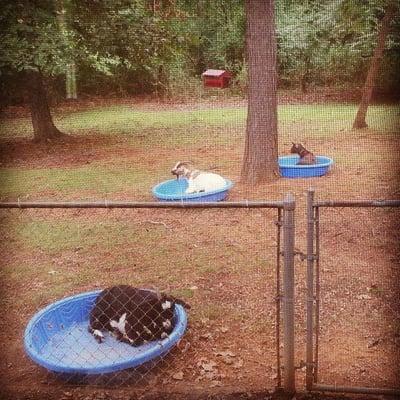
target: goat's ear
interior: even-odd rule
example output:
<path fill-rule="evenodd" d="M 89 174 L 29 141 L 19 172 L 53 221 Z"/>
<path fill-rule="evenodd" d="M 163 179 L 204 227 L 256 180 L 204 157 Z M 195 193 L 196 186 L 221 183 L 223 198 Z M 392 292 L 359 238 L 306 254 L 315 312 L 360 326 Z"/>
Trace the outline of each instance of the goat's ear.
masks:
<path fill-rule="evenodd" d="M 191 306 L 187 303 L 182 300 L 178 299 L 174 302 L 177 304 L 180 304 L 181 305 L 186 309 L 188 310 L 191 309 Z"/>
<path fill-rule="evenodd" d="M 296 143 L 292 142 L 293 145 L 296 146 Z"/>

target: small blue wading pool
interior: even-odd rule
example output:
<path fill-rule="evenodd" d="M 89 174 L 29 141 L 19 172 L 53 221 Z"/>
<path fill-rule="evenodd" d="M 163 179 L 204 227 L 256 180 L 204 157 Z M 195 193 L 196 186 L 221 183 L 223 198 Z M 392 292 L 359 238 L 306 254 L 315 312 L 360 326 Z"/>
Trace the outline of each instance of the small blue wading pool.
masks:
<path fill-rule="evenodd" d="M 167 354 L 183 335 L 187 325 L 187 317 L 184 308 L 177 304 L 175 308 L 175 328 L 168 338 L 162 340 L 150 342 L 138 347 L 134 347 L 116 340 L 111 334 L 105 333 L 105 340 L 99 344 L 88 331 L 89 315 L 97 297 L 101 291 L 93 291 L 66 298 L 52 304 L 37 313 L 30 321 L 25 331 L 24 340 L 25 351 L 33 361 L 65 380 L 79 380 L 80 377 L 114 373 L 130 368 L 135 368 L 145 365 L 150 365 L 151 361 Z"/>
<path fill-rule="evenodd" d="M 165 181 L 155 186 L 152 190 L 153 195 L 160 201 L 176 201 L 199 202 L 211 202 L 224 200 L 228 194 L 228 191 L 233 187 L 233 183 L 225 178 L 226 184 L 222 189 L 212 191 L 189 194 L 185 194 L 188 184 L 187 180 L 183 178 L 184 179 L 174 179 Z"/>
<path fill-rule="evenodd" d="M 278 161 L 279 165 L 280 173 L 282 177 L 291 178 L 301 178 L 316 177 L 320 177 L 326 174 L 330 169 L 333 164 L 333 160 L 331 158 L 323 156 L 316 156 L 317 163 L 312 165 L 296 165 L 299 159 L 299 155 L 281 156 Z"/>

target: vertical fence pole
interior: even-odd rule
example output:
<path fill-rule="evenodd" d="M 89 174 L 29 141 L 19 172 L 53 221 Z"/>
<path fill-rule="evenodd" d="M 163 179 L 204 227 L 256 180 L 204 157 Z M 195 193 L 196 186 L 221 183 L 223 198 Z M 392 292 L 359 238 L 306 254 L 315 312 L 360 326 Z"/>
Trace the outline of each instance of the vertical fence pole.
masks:
<path fill-rule="evenodd" d="M 277 228 L 277 238 L 276 269 L 276 332 L 276 344 L 277 366 L 277 388 L 281 388 L 282 386 L 281 356 L 280 351 L 280 339 L 281 329 L 280 325 L 281 319 L 281 251 L 282 253 L 281 244 L 281 237 L 282 215 L 282 211 L 280 207 L 278 210 L 278 216 L 276 224 Z"/>
<path fill-rule="evenodd" d="M 306 352 L 306 389 L 310 391 L 312 389 L 313 379 L 313 333 L 314 325 L 313 321 L 314 301 L 314 223 L 315 225 L 313 204 L 314 200 L 314 189 L 310 188 L 307 193 L 307 318 L 306 327 L 307 331 Z"/>
<path fill-rule="evenodd" d="M 320 320 L 320 238 L 319 207 L 315 207 L 315 254 L 316 258 L 315 269 L 315 341 L 314 356 L 313 377 L 313 381 L 315 384 L 318 380 L 319 353 L 319 342 Z"/>
<path fill-rule="evenodd" d="M 283 218 L 284 260 L 283 283 L 283 328 L 284 350 L 283 354 L 284 374 L 284 382 L 283 386 L 284 390 L 290 393 L 295 393 L 295 378 L 294 355 L 294 268 L 295 226 L 294 214 L 295 212 L 295 201 L 292 194 L 288 194 L 284 199 Z"/>

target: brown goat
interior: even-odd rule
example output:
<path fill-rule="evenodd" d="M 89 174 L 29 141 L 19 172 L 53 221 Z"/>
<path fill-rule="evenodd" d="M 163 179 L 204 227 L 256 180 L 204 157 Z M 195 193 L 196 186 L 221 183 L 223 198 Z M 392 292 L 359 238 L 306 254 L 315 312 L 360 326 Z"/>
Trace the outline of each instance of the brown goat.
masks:
<path fill-rule="evenodd" d="M 316 164 L 316 158 L 314 154 L 306 149 L 302 144 L 296 144 L 292 142 L 292 147 L 290 151 L 292 153 L 298 154 L 300 157 L 299 162 L 298 160 L 297 165 L 309 165 Z"/>

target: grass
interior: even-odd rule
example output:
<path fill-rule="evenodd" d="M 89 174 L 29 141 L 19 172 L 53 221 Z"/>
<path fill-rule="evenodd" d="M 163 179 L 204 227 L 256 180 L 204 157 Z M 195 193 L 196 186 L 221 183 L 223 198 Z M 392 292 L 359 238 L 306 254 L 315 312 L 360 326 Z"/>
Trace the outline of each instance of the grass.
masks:
<path fill-rule="evenodd" d="M 230 217 L 229 212 L 214 226 L 209 227 L 198 223 L 198 213 L 186 213 L 182 224 L 174 224 L 168 221 L 169 228 L 161 224 L 146 223 L 146 217 L 116 218 L 107 214 L 86 220 L 85 215 L 60 215 L 46 214 L 45 218 L 35 215 L 15 213 L 13 218 L 10 214 L 7 226 L 7 231 L 2 233 L 2 243 L 7 245 L 7 254 L 20 254 L 17 258 L 10 259 L 0 273 L 0 277 L 6 288 L 13 287 L 17 290 L 26 286 L 30 288 L 33 306 L 42 305 L 51 300 L 66 294 L 84 290 L 88 287 L 102 287 L 123 282 L 133 282 L 137 285 L 153 285 L 163 288 L 173 288 L 172 294 L 183 299 L 191 299 L 197 296 L 198 290 L 191 288 L 210 278 L 215 282 L 219 282 L 221 276 L 228 274 L 240 278 L 241 273 L 252 274 L 262 265 L 264 269 L 267 262 L 265 258 L 265 239 L 260 234 L 258 239 L 253 241 L 250 249 L 252 256 L 249 261 L 248 253 L 250 237 L 256 232 L 264 231 L 264 225 L 255 224 L 251 231 L 241 229 L 240 224 L 231 225 L 229 221 Z M 232 237 L 241 238 L 245 241 L 236 244 L 234 250 L 228 246 L 228 242 Z M 160 210 L 159 215 L 151 215 L 150 218 L 162 221 L 163 215 Z M 206 314 L 214 314 L 211 309 Z M 196 246 L 190 247 L 190 242 Z"/>
<path fill-rule="evenodd" d="M 114 248 L 115 246 L 124 244 L 125 233 L 128 228 L 126 224 L 119 223 L 83 224 L 77 224 L 72 221 L 35 221 L 16 226 L 15 233 L 19 241 L 33 248 L 39 249 L 49 254 L 55 254 L 68 249 L 73 251 L 79 249 L 83 242 L 86 249 L 95 246 L 100 242 L 103 248 Z M 136 232 L 131 232 L 133 239 Z"/>
<path fill-rule="evenodd" d="M 150 229 L 144 229 L 140 225 L 127 222 L 115 221 L 78 223 L 72 219 L 60 219 L 56 220 L 37 220 L 21 223 L 14 223 L 11 236 L 7 239 L 25 246 L 32 251 L 39 250 L 47 254 L 52 255 L 58 254 L 66 251 L 83 253 L 82 252 L 90 253 L 94 249 L 101 253 L 109 251 L 118 247 L 129 247 L 133 248 L 142 243 L 157 242 L 161 241 L 164 234 L 164 228 L 159 226 L 155 226 Z"/>
<path fill-rule="evenodd" d="M 189 111 L 138 111 L 126 106 L 110 106 L 56 116 L 56 123 L 60 129 L 73 135 L 99 135 L 99 144 L 109 158 L 106 164 L 102 158 L 83 165 L 63 166 L 61 158 L 59 166 L 51 169 L 25 166 L 9 167 L 0 169 L 0 197 L 11 198 L 28 196 L 45 197 L 59 195 L 64 197 L 78 193 L 80 198 L 102 197 L 128 191 L 133 197 L 143 192 L 150 196 L 150 189 L 176 159 L 175 153 L 178 148 L 182 158 L 203 158 L 217 157 L 219 168 L 231 170 L 233 164 L 237 164 L 236 159 L 217 156 L 222 151 L 234 151 L 236 155 L 242 152 L 246 113 L 245 108 L 225 108 Z M 338 104 L 318 105 L 283 105 L 279 107 L 279 131 L 281 140 L 290 141 L 293 137 L 295 131 L 296 138 L 320 139 L 337 137 L 345 142 L 345 137 L 349 132 L 356 109 L 356 105 Z M 397 106 L 371 106 L 368 113 L 368 121 L 372 127 L 365 134 L 396 134 L 400 131 L 398 123 L 400 112 Z M 21 137 L 30 137 L 32 133 L 29 118 L 17 118 L 3 121 L 0 138 Z M 140 151 L 141 159 L 130 157 L 120 153 L 121 146 L 131 151 Z M 119 139 L 117 144 L 101 144 L 102 136 L 111 136 Z M 378 153 L 370 153 L 371 158 L 381 157 Z M 159 156 L 160 148 L 165 153 Z M 77 155 L 82 149 L 76 148 Z M 339 161 L 346 162 L 346 158 Z"/>
<path fill-rule="evenodd" d="M 247 113 L 246 108 L 224 108 L 189 111 L 138 111 L 126 106 L 108 106 L 56 116 L 55 123 L 62 131 L 72 134 L 85 135 L 94 133 L 102 135 L 125 135 L 136 139 L 144 137 L 162 136 L 162 131 L 166 130 L 171 134 L 176 131 L 185 132 L 189 138 L 196 137 L 197 132 L 206 132 L 212 128 L 223 128 L 225 132 L 234 132 L 243 130 Z M 350 129 L 357 107 L 356 105 L 344 104 L 334 104 L 318 105 L 282 105 L 278 107 L 279 120 L 281 124 L 295 124 L 309 122 L 317 125 L 323 125 L 325 129 L 330 125 L 339 129 Z M 370 106 L 368 113 L 368 121 L 372 128 L 377 128 L 387 131 L 394 131 L 398 126 L 398 120 L 400 113 L 398 106 Z M 3 121 L 1 128 L 1 137 L 32 137 L 32 132 L 30 118 L 16 118 Z"/>
<path fill-rule="evenodd" d="M 2 282 L 12 285 L 18 284 L 18 290 L 12 294 L 11 302 L 4 297 L 0 301 L 6 301 L 2 305 L 22 310 L 23 309 L 30 313 L 35 310 L 46 305 L 50 302 L 64 297 L 69 293 L 76 293 L 76 288 L 84 287 L 93 283 L 93 270 L 86 269 L 82 268 L 79 273 L 66 269 L 54 268 L 54 266 L 47 264 L 31 264 L 28 263 L 24 264 L 7 266 L 0 275 Z M 25 290 L 29 290 L 29 303 L 27 303 L 27 299 L 18 295 L 18 292 L 23 284 Z"/>
<path fill-rule="evenodd" d="M 73 134 L 83 135 L 95 132 L 101 135 L 125 135 L 140 138 L 145 132 L 145 136 L 158 135 L 160 130 L 168 130 L 173 131 L 182 127 L 186 133 L 189 126 L 191 134 L 206 127 L 229 127 L 236 128 L 238 123 L 243 125 L 245 118 L 245 109 L 219 109 L 192 111 L 137 111 L 125 106 L 117 106 L 96 108 L 92 110 L 77 112 L 67 115 L 54 117 L 55 123 L 60 130 Z M 3 122 L 1 129 L 2 137 L 24 137 L 33 135 L 29 118 L 17 118 Z"/>
<path fill-rule="evenodd" d="M 146 172 L 144 168 L 136 165 L 131 167 L 114 166 L 110 168 L 105 168 L 98 164 L 86 167 L 39 169 L 35 168 L 31 169 L 21 168 L 4 168 L 0 170 L 0 192 L 2 196 L 24 196 L 42 192 L 54 192 L 62 194 L 74 192 L 78 191 L 82 194 L 93 191 L 102 196 L 122 190 L 131 187 L 139 191 L 146 190 L 152 183 L 153 178 Z"/>

